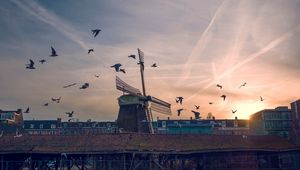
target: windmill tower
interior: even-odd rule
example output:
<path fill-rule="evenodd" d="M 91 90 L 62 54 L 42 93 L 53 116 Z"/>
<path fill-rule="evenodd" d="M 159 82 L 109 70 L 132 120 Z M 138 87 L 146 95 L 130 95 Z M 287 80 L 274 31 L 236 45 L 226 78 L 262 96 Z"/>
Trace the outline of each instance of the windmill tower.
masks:
<path fill-rule="evenodd" d="M 153 125 L 152 122 L 153 122 L 152 111 L 158 112 L 158 113 L 171 115 L 171 104 L 159 99 L 152 96 L 146 95 L 145 83 L 144 78 L 144 55 L 142 51 L 138 49 L 139 58 L 139 62 L 140 68 L 143 93 L 140 92 L 140 90 L 127 84 L 118 77 L 116 77 L 116 88 L 124 93 L 118 98 L 119 108 L 120 106 L 117 121 L 118 127 L 122 129 L 126 132 L 150 133 L 154 133 Z"/>

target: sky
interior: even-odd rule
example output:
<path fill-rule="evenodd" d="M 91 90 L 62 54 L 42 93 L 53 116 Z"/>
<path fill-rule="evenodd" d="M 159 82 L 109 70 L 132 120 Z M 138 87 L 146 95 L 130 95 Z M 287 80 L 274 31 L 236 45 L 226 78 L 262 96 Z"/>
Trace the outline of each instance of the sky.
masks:
<path fill-rule="evenodd" d="M 74 0 L 55 1 L 9 0 L 0 2 L 0 110 L 11 110 L 30 107 L 31 113 L 24 115 L 25 119 L 55 119 L 59 117 L 68 121 L 66 112 L 75 111 L 74 117 L 84 121 L 90 119 L 99 121 L 104 120 L 116 120 L 119 108 L 117 98 L 123 93 L 115 89 L 115 79 L 116 75 L 132 86 L 141 89 L 140 71 L 136 61 L 127 56 L 133 54 L 137 55 L 137 47 L 145 53 L 145 80 L 147 93 L 172 104 L 172 119 L 186 119 L 193 116 L 194 105 L 200 105 L 200 114 L 204 119 L 209 112 L 217 118 L 248 118 L 252 114 L 260 110 L 280 106 L 289 106 L 291 102 L 300 98 L 300 47 L 300 0 L 255 0 L 247 1 L 225 0 L 167 0 L 163 1 L 153 0 L 146 1 L 132 0 L 99 0 L 84 1 Z M 127 73 L 115 72 L 110 66 L 120 62 Z M 36 62 L 36 70 L 30 70 L 25 68 L 30 58 Z M 99 27 L 101 31 L 97 37 L 93 37 L 91 30 Z M 51 46 L 55 48 L 59 56 L 50 58 Z M 177 96 L 185 97 L 182 106 L 174 101 Z M 56 98 L 62 96 L 61 103 L 50 102 L 52 97 Z M 90 83 L 90 88 L 83 90 L 78 88 L 85 83 Z M 176 110 L 182 108 L 186 109 L 179 118 Z M 153 117 L 166 118 L 166 115 L 154 113 Z M 66 88 L 61 87 L 76 82 L 77 86 Z M 89 48 L 94 48 L 94 53 L 86 54 Z M 48 60 L 42 65 L 37 62 L 42 59 Z M 220 84 L 224 87 L 220 90 L 215 84 Z M 219 96 L 224 95 L 228 96 L 225 101 Z M 150 67 L 153 63 L 157 63 L 157 68 Z M 234 115 L 231 110 L 238 110 Z M 42 105 L 49 102 L 48 107 Z M 265 101 L 260 101 L 261 95 Z M 239 87 L 246 82 L 246 86 Z M 93 76 L 100 74 L 99 78 Z"/>

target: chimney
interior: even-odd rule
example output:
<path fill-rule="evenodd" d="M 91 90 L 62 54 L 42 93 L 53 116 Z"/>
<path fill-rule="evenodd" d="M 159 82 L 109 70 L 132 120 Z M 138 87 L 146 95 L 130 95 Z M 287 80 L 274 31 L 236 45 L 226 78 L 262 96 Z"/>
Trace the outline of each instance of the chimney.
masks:
<path fill-rule="evenodd" d="M 159 120 L 159 117 L 157 117 L 157 120 Z"/>
<path fill-rule="evenodd" d="M 239 117 L 235 116 L 235 120 L 239 119 L 237 118 Z"/>
<path fill-rule="evenodd" d="M 166 118 L 169 120 L 170 120 L 170 117 Z"/>
<path fill-rule="evenodd" d="M 213 115 L 212 119 L 215 120 L 215 117 Z"/>
<path fill-rule="evenodd" d="M 190 117 L 190 120 L 193 120 L 193 117 Z"/>
<path fill-rule="evenodd" d="M 57 120 L 60 124 L 61 121 L 61 118 L 57 118 Z"/>

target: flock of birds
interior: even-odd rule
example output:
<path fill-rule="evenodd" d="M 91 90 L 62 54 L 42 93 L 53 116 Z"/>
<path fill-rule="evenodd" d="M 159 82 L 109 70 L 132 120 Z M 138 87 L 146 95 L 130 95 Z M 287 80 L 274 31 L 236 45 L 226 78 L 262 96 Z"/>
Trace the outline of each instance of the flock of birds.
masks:
<path fill-rule="evenodd" d="M 126 74 L 126 70 L 123 68 L 121 63 L 117 63 L 109 67 L 113 68 L 117 72 L 121 72 L 125 74 Z M 29 63 L 25 65 L 27 70 L 28 69 L 32 70 L 36 69 L 36 63 L 31 59 L 29 59 Z M 49 57 L 55 57 L 59 56 L 57 51 L 56 50 L 52 45 L 51 48 L 51 55 L 50 53 Z M 101 30 L 102 29 L 93 29 L 95 30 L 91 30 L 94 38 L 97 37 Z M 78 88 L 83 90 L 89 88 L 90 86 L 90 84 L 88 83 L 84 83 Z M 60 103 L 62 98 L 61 96 L 57 98 L 51 98 L 51 101 L 56 103 Z M 70 119 L 67 121 L 71 121 L 74 113 L 74 111 L 70 111 L 72 112 L 65 112 L 65 113 Z M 77 85 L 77 83 L 73 83 L 63 86 L 63 88 L 69 88 Z M 132 59 L 136 60 L 136 55 L 131 54 L 127 57 Z M 47 60 L 46 59 L 42 59 L 38 61 L 41 64 L 43 64 L 47 62 Z M 150 66 L 154 68 L 158 67 L 157 63 L 154 63 Z M 30 113 L 30 107 L 27 107 L 27 108 L 24 113 Z M 88 49 L 88 54 L 94 52 L 94 49 L 90 48 L 92 49 Z M 100 76 L 99 74 L 95 74 L 97 75 L 93 75 L 97 78 L 101 77 Z M 46 103 L 42 105 L 45 106 L 45 107 L 49 105 L 49 103 Z M 139 64 L 141 63 L 136 63 Z"/>
<path fill-rule="evenodd" d="M 179 96 L 175 98 L 176 103 L 180 104 L 181 106 L 183 103 L 183 99 L 185 99 L 181 96 Z M 200 116 L 200 112 L 192 110 L 191 111 L 193 114 L 194 112 L 195 119 L 199 119 L 201 118 Z M 187 109 L 181 108 L 179 109 L 177 109 L 177 116 L 180 116 L 183 111 Z M 227 95 L 223 94 L 219 97 L 221 97 L 223 101 L 225 101 L 227 97 Z M 217 85 L 215 86 L 221 90 L 223 89 L 223 86 L 219 84 L 215 84 Z M 240 88 L 245 87 L 247 84 L 247 82 L 245 82 L 238 87 Z M 198 105 L 194 105 L 196 110 L 199 110 L 200 108 L 200 106 Z M 234 114 L 239 110 L 231 110 L 232 114 Z M 260 100 L 261 102 L 265 100 L 262 96 L 260 96 Z M 215 102 L 209 102 L 209 105 L 211 105 Z"/>

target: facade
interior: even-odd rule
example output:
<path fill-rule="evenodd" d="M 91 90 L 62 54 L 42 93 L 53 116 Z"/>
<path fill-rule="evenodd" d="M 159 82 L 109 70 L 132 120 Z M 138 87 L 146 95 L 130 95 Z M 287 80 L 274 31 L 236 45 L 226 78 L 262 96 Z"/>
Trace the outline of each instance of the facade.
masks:
<path fill-rule="evenodd" d="M 25 120 L 23 126 L 23 127 L 29 134 L 34 135 L 56 135 L 60 134 L 60 129 L 59 127 L 61 122 L 59 121 L 61 120 Z"/>
<path fill-rule="evenodd" d="M 292 114 L 290 108 L 289 110 L 287 106 L 281 106 L 274 109 L 266 109 L 253 114 L 250 117 L 250 130 L 252 134 L 263 135 L 275 135 L 283 137 L 288 137 L 292 124 Z"/>
<path fill-rule="evenodd" d="M 197 120 L 193 119 L 187 120 L 158 120 L 155 127 L 157 127 L 157 133 L 164 134 L 198 134 L 206 134 L 227 135 L 242 135 L 249 134 L 249 121 L 245 119 L 239 119 L 235 118 L 237 119 L 223 119 L 201 120 Z"/>
<path fill-rule="evenodd" d="M 298 143 L 300 143 L 300 99 L 291 103 L 292 120 L 292 128 L 290 132 L 291 132 L 291 136 L 292 140 Z"/>

